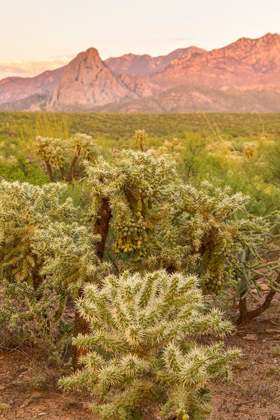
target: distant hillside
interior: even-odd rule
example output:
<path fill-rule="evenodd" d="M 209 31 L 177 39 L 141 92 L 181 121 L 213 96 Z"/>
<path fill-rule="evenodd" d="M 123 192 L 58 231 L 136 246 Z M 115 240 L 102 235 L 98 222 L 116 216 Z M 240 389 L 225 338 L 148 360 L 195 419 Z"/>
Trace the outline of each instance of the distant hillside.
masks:
<path fill-rule="evenodd" d="M 0 110 L 3 111 L 44 111 L 52 96 L 52 94 L 34 94 L 32 95 L 31 95 L 15 101 L 9 102 L 4 103 L 0 104 Z"/>

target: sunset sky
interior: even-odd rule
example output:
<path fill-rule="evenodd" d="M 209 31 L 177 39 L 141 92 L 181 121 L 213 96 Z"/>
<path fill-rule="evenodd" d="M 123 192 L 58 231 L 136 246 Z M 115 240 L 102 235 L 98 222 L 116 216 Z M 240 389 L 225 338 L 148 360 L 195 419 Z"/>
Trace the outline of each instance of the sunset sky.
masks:
<path fill-rule="evenodd" d="M 161 0 L 40 0 L 0 0 L 0 35 L 1 39 L 0 60 L 0 79 L 11 75 L 32 76 L 48 69 L 53 69 L 65 64 L 78 53 L 92 46 L 98 49 L 103 59 L 128 53 L 159 55 L 167 53 L 175 49 L 193 45 L 208 49 L 219 48 L 237 40 L 241 37 L 257 38 L 268 33 L 280 32 L 280 0 L 236 0 L 232 3 L 228 0 L 198 0 L 194 1 L 182 0 L 165 1 Z"/>

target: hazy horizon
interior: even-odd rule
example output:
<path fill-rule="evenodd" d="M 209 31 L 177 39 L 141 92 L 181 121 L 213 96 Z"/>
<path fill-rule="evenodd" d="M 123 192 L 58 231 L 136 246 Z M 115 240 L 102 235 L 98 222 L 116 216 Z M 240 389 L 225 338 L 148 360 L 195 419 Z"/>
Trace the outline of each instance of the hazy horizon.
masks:
<path fill-rule="evenodd" d="M 178 48 L 184 48 L 192 45 L 208 50 L 224 47 L 242 37 L 258 38 L 268 33 L 280 32 L 279 18 L 280 10 L 280 2 L 272 0 L 266 2 L 250 0 L 246 2 L 238 0 L 233 4 L 226 4 L 221 0 L 214 0 L 210 3 L 205 0 L 201 0 L 189 5 L 183 0 L 174 0 L 170 6 L 158 0 L 143 0 L 139 3 L 132 3 L 127 0 L 120 0 L 116 3 L 111 0 L 104 0 L 98 3 L 87 0 L 80 0 L 79 4 L 73 0 L 51 0 L 47 3 L 42 0 L 10 0 L 6 2 L 0 0 L 0 37 L 7 41 L 2 44 L 0 56 L 0 79 L 10 76 L 34 76 L 48 69 L 54 69 L 65 65 L 80 52 L 95 46 L 103 59 L 128 53 L 141 54 L 149 54 L 153 56 L 164 55 Z"/>

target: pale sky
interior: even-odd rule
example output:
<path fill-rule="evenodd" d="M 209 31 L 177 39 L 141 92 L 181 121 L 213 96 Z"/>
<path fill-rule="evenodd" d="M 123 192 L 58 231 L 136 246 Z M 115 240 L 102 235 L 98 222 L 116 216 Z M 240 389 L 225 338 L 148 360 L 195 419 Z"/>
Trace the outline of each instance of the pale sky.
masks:
<path fill-rule="evenodd" d="M 176 49 L 194 45 L 208 50 L 225 46 L 241 37 L 258 38 L 269 32 L 280 33 L 280 0 L 164 0 L 17 0 L 0 0 L 0 79 L 12 75 L 32 76 L 48 69 L 56 68 L 66 63 L 80 52 L 90 47 L 94 47 L 98 49 L 102 59 L 131 52 L 138 54 L 148 53 L 155 56 L 168 53 Z"/>

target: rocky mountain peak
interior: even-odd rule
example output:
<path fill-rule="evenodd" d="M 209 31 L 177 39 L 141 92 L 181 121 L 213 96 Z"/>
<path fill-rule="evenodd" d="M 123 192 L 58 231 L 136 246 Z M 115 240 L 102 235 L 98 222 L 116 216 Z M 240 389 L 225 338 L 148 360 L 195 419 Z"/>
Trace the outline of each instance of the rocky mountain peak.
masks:
<path fill-rule="evenodd" d="M 84 51 L 77 55 L 77 56 L 74 60 L 87 62 L 89 64 L 93 64 L 97 65 L 102 63 L 99 53 L 97 49 L 93 47 L 92 47 Z"/>
<path fill-rule="evenodd" d="M 82 83 L 86 83 L 89 81 L 88 78 L 91 80 L 97 76 L 97 75 L 104 66 L 102 61 L 96 48 L 90 48 L 85 51 L 78 54 L 68 65 L 66 69 L 66 75 L 71 78 L 71 77 L 75 76 L 75 81 L 79 81 Z"/>
<path fill-rule="evenodd" d="M 125 86 L 121 80 L 116 77 L 101 59 L 98 52 L 95 48 L 91 48 L 77 55 L 68 65 L 59 87 L 55 91 L 48 110 L 60 110 L 64 109 L 71 110 L 82 109 L 86 110 L 94 106 L 101 106 L 108 103 L 117 102 L 127 97 L 132 98 L 136 96 Z"/>

